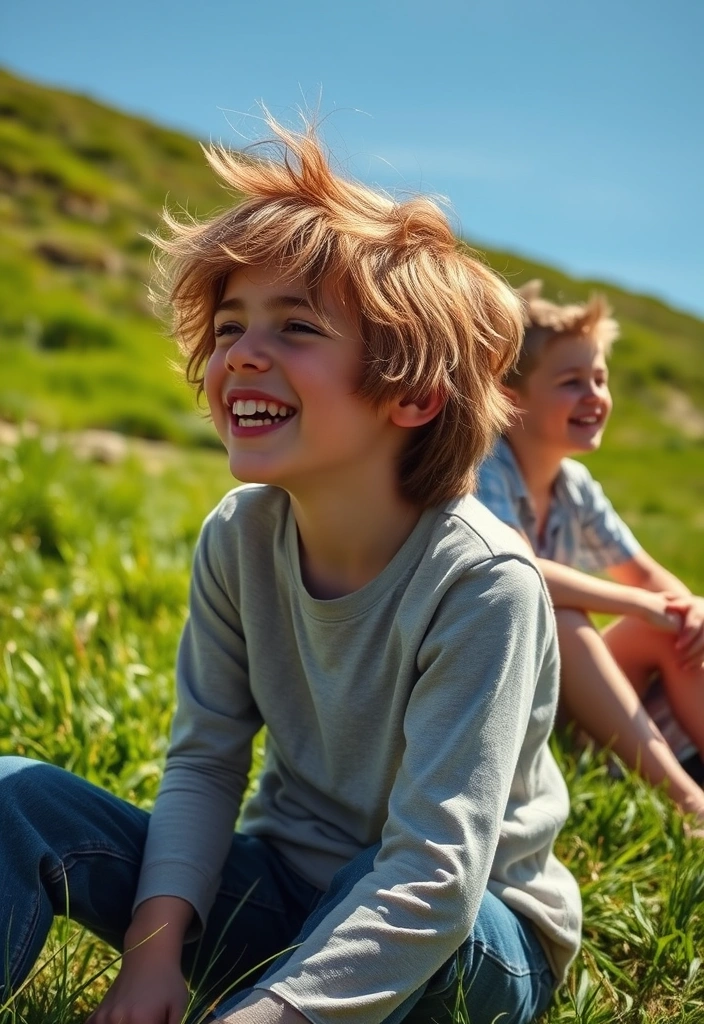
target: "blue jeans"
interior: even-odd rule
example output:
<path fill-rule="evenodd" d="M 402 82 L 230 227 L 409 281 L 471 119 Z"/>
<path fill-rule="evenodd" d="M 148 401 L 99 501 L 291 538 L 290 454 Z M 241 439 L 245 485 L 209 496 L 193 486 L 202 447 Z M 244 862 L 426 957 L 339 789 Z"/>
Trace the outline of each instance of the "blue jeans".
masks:
<path fill-rule="evenodd" d="M 149 818 L 149 814 L 59 768 L 22 758 L 4 757 L 0 759 L 0 969 L 0 1002 L 21 983 L 38 959 L 54 916 L 66 914 L 120 951 L 130 918 Z M 254 981 L 279 968 L 291 953 L 275 956 L 280 950 L 300 942 L 372 866 L 378 846 L 365 851 L 338 872 L 327 892 L 322 892 L 297 875 L 266 841 L 235 833 L 219 891 L 201 940 L 184 944 L 183 973 L 210 1004 L 220 994 L 227 993 L 215 1012 L 223 1018 L 246 995 Z M 448 962 L 387 1018 L 387 1022 L 451 1022 L 460 979 L 471 1024 L 489 1024 L 502 1013 L 501 1024 L 528 1024 L 548 1006 L 555 980 L 529 922 L 486 892 L 472 934 Z M 259 965 L 274 958 L 264 975 Z"/>

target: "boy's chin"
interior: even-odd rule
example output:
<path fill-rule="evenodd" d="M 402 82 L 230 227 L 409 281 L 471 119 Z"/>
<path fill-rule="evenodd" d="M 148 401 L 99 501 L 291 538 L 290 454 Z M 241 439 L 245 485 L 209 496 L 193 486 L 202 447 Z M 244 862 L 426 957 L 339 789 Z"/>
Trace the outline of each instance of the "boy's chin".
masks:
<path fill-rule="evenodd" d="M 274 467 L 261 460 L 244 457 L 239 453 L 229 452 L 229 467 L 231 475 L 237 482 L 245 484 L 264 484 L 278 486 L 282 486 L 279 480 L 279 475 Z"/>
<path fill-rule="evenodd" d="M 601 445 L 603 437 L 603 431 L 591 438 L 580 441 L 578 445 L 575 446 L 575 454 L 580 453 L 586 454 L 598 450 Z"/>

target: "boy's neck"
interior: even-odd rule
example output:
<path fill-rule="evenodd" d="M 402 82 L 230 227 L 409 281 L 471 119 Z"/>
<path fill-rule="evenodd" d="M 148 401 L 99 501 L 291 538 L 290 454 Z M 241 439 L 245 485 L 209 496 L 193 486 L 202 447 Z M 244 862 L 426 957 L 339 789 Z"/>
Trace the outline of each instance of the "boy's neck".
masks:
<path fill-rule="evenodd" d="M 519 427 L 509 430 L 506 437 L 520 468 L 523 479 L 530 494 L 536 504 L 550 497 L 554 483 L 559 474 L 564 454 L 558 450 L 536 444 L 534 439 L 527 437 Z"/>
<path fill-rule="evenodd" d="M 332 600 L 360 589 L 379 575 L 410 536 L 420 517 L 422 510 L 406 501 L 399 495 L 395 481 L 389 481 L 389 487 L 382 484 L 371 494 L 363 488 L 354 492 L 333 486 L 313 494 L 291 494 L 291 504 L 298 529 L 301 570 L 305 586 L 313 598 Z"/>

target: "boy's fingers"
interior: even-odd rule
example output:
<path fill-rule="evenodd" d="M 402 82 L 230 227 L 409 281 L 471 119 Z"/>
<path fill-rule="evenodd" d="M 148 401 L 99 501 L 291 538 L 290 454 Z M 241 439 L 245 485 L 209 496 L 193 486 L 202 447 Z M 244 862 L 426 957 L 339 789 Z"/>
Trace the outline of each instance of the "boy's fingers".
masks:
<path fill-rule="evenodd" d="M 704 632 L 704 626 L 700 617 L 694 609 L 689 609 L 683 618 L 681 631 L 675 646 L 680 650 L 688 647 L 697 636 L 701 636 Z"/>
<path fill-rule="evenodd" d="M 682 643 L 678 642 L 676 646 L 681 662 L 686 665 L 697 664 L 704 659 L 704 637 L 701 633 L 697 633 L 687 641 Z"/>
<path fill-rule="evenodd" d="M 188 999 L 184 996 L 183 1000 L 178 1000 L 169 1007 L 165 1018 L 166 1024 L 182 1024 L 187 1008 Z"/>

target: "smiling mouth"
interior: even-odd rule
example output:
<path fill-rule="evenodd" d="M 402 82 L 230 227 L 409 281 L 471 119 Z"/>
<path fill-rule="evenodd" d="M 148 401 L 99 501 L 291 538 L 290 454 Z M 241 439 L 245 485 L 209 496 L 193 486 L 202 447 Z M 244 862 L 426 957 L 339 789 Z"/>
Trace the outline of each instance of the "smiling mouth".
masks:
<path fill-rule="evenodd" d="M 268 426 L 281 423 L 295 414 L 296 410 L 293 408 L 274 401 L 266 401 L 262 399 L 236 399 L 231 406 L 231 411 L 238 427 L 246 428 Z"/>
<path fill-rule="evenodd" d="M 587 427 L 600 425 L 603 421 L 603 417 L 600 415 L 591 415 L 572 418 L 568 421 L 574 425 Z"/>

